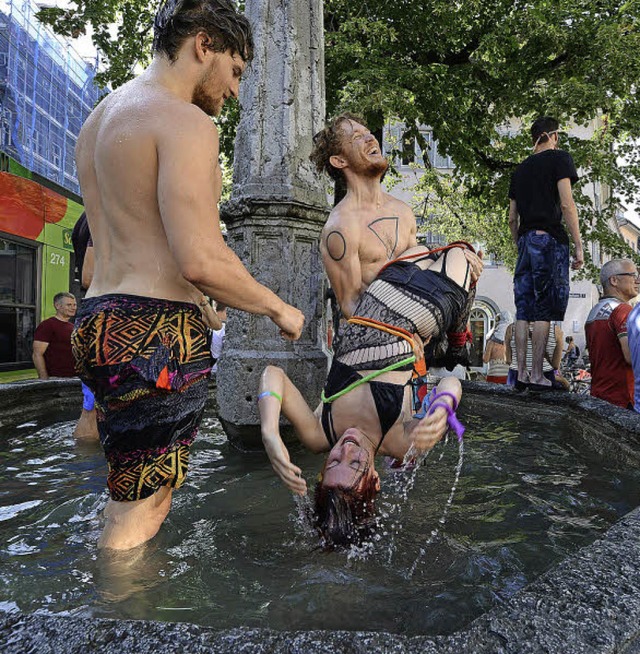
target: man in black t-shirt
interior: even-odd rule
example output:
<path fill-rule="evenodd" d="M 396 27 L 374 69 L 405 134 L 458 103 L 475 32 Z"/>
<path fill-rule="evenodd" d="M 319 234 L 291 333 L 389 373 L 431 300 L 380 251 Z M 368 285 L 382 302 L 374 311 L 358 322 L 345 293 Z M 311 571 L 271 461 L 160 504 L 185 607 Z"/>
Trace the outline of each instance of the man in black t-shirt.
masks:
<path fill-rule="evenodd" d="M 572 158 L 568 153 L 557 149 L 559 124 L 555 119 L 548 117 L 537 118 L 531 128 L 534 153 L 521 163 L 512 175 L 509 193 L 510 202 L 509 221 L 510 231 L 519 251 L 514 278 L 514 290 L 516 310 L 516 351 L 518 355 L 518 389 L 551 390 L 551 382 L 543 376 L 542 370 L 550 321 L 563 321 L 569 297 L 569 239 L 562 223 L 563 217 L 575 246 L 575 254 L 572 267 L 575 271 L 583 265 L 583 250 L 579 232 L 577 210 L 573 200 L 571 187 L 578 177 Z M 532 368 L 528 373 L 525 360 L 528 322 L 533 322 L 532 343 L 533 347 Z"/>

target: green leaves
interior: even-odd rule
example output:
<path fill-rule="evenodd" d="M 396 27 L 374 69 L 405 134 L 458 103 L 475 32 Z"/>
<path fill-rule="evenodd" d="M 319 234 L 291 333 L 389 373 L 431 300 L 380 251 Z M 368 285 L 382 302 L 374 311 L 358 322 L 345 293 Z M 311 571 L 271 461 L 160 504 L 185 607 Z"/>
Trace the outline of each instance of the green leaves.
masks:
<path fill-rule="evenodd" d="M 327 0 L 327 74 L 329 114 L 346 109 L 367 114 L 376 106 L 383 109 L 386 117 L 405 123 L 410 131 L 416 124 L 431 125 L 441 153 L 451 155 L 456 165 L 454 179 L 439 179 L 435 171 L 428 171 L 416 190 L 416 213 L 421 213 L 426 198 L 431 207 L 429 230 L 439 229 L 447 237 L 485 241 L 489 251 L 508 262 L 515 255 L 507 227 L 508 180 L 516 164 L 531 152 L 527 128 L 537 115 L 554 114 L 565 128 L 572 122 L 582 129 L 581 138 L 563 139 L 561 146 L 570 151 L 584 176 L 576 192 L 584 239 L 597 241 L 611 254 L 631 251 L 610 229 L 620 208 L 618 194 L 629 199 L 639 186 L 639 163 L 632 144 L 640 137 L 640 59 L 639 4 L 612 0 L 544 0 L 453 3 L 449 0 L 395 1 Z M 592 200 L 594 184 L 604 186 L 596 208 Z"/>
<path fill-rule="evenodd" d="M 399 120 L 411 130 L 417 125 L 430 125 L 438 142 L 438 151 L 452 157 L 456 166 L 454 179 L 439 179 L 430 170 L 416 192 L 416 212 L 421 213 L 425 197 L 433 203 L 432 220 L 445 235 L 485 241 L 489 250 L 505 261 L 514 259 L 507 224 L 507 193 L 509 176 L 515 165 L 531 151 L 526 131 L 533 118 L 544 113 L 556 116 L 565 130 L 572 122 L 583 130 L 579 138 L 563 138 L 560 146 L 570 151 L 584 176 L 576 192 L 584 238 L 601 244 L 607 252 L 618 254 L 623 241 L 609 230 L 621 200 L 630 200 L 640 185 L 640 55 L 640 3 L 636 0 L 396 0 L 325 0 L 326 79 L 328 115 L 347 109 L 363 115 L 372 129 L 379 129 L 386 120 Z M 43 9 L 38 15 L 68 37 L 80 34 L 91 24 L 94 42 L 103 54 L 106 65 L 98 80 L 116 87 L 131 78 L 137 65 L 145 66 L 150 59 L 151 27 L 157 1 L 141 0 L 74 0 L 69 9 Z M 231 161 L 237 107 L 230 107 L 221 121 L 222 149 Z M 594 185 L 604 187 L 596 208 L 590 198 Z M 108 26 L 118 24 L 115 32 Z"/>

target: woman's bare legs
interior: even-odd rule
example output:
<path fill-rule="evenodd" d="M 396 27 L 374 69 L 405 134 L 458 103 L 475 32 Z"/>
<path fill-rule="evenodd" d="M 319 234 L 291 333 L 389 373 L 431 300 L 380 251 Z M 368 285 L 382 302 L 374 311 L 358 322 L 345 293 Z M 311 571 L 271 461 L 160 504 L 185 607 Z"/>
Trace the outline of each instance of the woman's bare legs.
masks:
<path fill-rule="evenodd" d="M 457 284 L 468 291 L 471 283 L 470 265 L 464 252 L 465 248 L 461 247 L 454 247 L 439 254 L 438 258 L 434 261 L 428 259 L 418 262 L 419 267 L 441 273 L 445 275 Z"/>

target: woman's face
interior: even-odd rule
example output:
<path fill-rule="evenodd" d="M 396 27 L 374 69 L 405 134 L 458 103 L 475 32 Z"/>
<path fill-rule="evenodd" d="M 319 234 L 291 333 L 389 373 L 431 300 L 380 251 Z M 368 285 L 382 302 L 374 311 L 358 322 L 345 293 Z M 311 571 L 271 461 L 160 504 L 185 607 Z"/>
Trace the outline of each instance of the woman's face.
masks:
<path fill-rule="evenodd" d="M 374 475 L 379 491 L 379 477 L 374 467 L 375 449 L 362 431 L 356 428 L 351 428 L 346 431 L 330 451 L 325 464 L 322 483 L 324 487 L 346 489 L 359 487 L 369 475 Z"/>

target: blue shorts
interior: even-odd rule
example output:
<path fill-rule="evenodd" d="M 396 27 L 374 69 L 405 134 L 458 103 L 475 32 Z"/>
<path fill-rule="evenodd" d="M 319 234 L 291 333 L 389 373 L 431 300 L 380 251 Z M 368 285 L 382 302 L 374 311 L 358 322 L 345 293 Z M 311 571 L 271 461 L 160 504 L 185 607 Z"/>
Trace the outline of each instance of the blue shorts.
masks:
<path fill-rule="evenodd" d="M 538 233 L 534 230 L 529 230 L 518 239 L 518 256 L 514 278 L 514 291 L 516 311 L 516 320 L 537 321 L 563 321 L 569 298 L 569 246 L 561 243 L 546 232 Z"/>
<path fill-rule="evenodd" d="M 90 389 L 82 382 L 81 384 L 82 388 L 83 396 L 83 410 L 90 411 L 94 410 L 95 405 L 95 401 L 94 396 Z"/>

